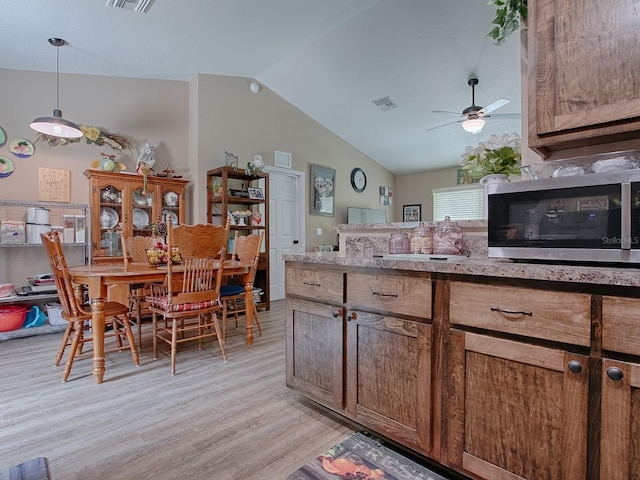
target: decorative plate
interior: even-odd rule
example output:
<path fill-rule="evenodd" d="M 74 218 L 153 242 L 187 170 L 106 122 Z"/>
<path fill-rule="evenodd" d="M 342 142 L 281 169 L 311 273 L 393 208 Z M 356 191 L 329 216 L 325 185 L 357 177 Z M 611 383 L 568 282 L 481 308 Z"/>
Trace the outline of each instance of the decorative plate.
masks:
<path fill-rule="evenodd" d="M 169 210 L 163 209 L 161 213 L 165 219 L 166 224 L 167 223 L 171 222 L 170 223 L 174 225 L 178 225 L 178 215 L 174 212 Z"/>
<path fill-rule="evenodd" d="M 2 156 L 0 156 L 0 178 L 5 178 L 12 174 L 15 168 L 13 162 L 9 158 Z"/>
<path fill-rule="evenodd" d="M 6 134 L 4 130 L 0 127 L 0 146 L 3 146 L 6 142 Z"/>
<path fill-rule="evenodd" d="M 137 228 L 141 228 L 149 226 L 149 217 L 148 213 L 144 210 L 139 208 L 133 208 L 133 225 Z"/>
<path fill-rule="evenodd" d="M 165 205 L 173 207 L 178 205 L 179 198 L 177 193 L 171 191 L 166 193 L 165 192 L 164 199 Z"/>
<path fill-rule="evenodd" d="M 35 149 L 32 143 L 25 139 L 15 139 L 10 142 L 10 149 L 13 154 L 18 157 L 23 158 L 27 158 L 33 155 Z"/>
<path fill-rule="evenodd" d="M 115 228 L 119 221 L 119 216 L 117 212 L 113 208 L 107 207 L 103 207 L 101 211 L 100 218 L 100 223 L 102 228 L 106 229 L 110 229 Z"/>

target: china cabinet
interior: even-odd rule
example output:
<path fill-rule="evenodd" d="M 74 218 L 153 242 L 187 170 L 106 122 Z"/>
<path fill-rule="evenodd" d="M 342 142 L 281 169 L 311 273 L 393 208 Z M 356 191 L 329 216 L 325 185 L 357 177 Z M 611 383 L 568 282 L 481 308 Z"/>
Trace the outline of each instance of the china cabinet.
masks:
<path fill-rule="evenodd" d="M 184 223 L 186 208 L 186 186 L 189 182 L 183 179 L 149 176 L 145 183 L 144 176 L 130 173 L 115 173 L 96 170 L 87 170 L 83 173 L 89 180 L 89 198 L 92 211 L 90 245 L 94 262 L 109 261 L 122 255 L 119 236 L 115 231 L 121 228 L 126 236 L 152 235 L 152 223 L 161 222 Z"/>
<path fill-rule="evenodd" d="M 217 225 L 223 225 L 229 217 L 231 230 L 230 241 L 234 238 L 234 232 L 245 234 L 258 233 L 261 229 L 265 232 L 262 250 L 254 283 L 255 287 L 262 290 L 261 301 L 257 304 L 257 308 L 270 309 L 269 250 L 269 173 L 254 170 L 248 173 L 241 169 L 226 166 L 207 171 L 207 189 L 208 193 L 207 208 L 207 216 L 208 222 Z M 232 252 L 231 243 L 227 251 Z"/>
<path fill-rule="evenodd" d="M 529 146 L 546 158 L 555 152 L 576 147 L 600 145 L 600 151 L 605 151 L 601 144 L 631 140 L 637 137 L 640 130 L 640 87 L 634 79 L 640 67 L 640 58 L 637 54 L 637 26 L 640 20 L 636 0 L 614 0 L 605 4 L 597 0 L 574 1 L 570 0 L 539 0 L 529 3 L 528 17 L 529 115 Z"/>

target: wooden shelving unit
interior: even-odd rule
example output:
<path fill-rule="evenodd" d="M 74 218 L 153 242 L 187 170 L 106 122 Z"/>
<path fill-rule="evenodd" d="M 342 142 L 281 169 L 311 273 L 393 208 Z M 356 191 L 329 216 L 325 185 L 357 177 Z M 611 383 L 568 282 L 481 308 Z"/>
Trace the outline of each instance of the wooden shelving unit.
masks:
<path fill-rule="evenodd" d="M 243 169 L 235 169 L 231 167 L 220 167 L 207 172 L 207 220 L 214 225 L 224 224 L 228 216 L 232 216 L 230 240 L 236 231 L 246 234 L 257 233 L 263 229 L 265 233 L 262 251 L 254 286 L 261 289 L 263 294 L 257 308 L 270 310 L 269 275 L 269 174 L 260 171 L 247 175 Z M 247 211 L 252 211 L 252 216 L 244 219 L 245 225 L 237 225 L 236 218 L 230 214 L 235 211 Z M 249 198 L 249 189 L 260 189 L 261 193 L 260 198 Z M 229 253 L 232 249 L 232 245 L 229 245 Z"/>

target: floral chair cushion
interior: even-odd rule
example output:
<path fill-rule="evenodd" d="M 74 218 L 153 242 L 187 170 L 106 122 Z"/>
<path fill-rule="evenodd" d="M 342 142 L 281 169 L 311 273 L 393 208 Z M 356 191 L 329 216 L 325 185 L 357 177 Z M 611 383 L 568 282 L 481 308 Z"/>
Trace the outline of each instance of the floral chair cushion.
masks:
<path fill-rule="evenodd" d="M 145 300 L 155 307 L 163 310 L 167 312 L 171 312 L 188 311 L 205 309 L 217 305 L 221 305 L 218 299 L 204 301 L 197 303 L 193 303 L 171 304 L 167 295 L 159 296 L 148 295 Z"/>

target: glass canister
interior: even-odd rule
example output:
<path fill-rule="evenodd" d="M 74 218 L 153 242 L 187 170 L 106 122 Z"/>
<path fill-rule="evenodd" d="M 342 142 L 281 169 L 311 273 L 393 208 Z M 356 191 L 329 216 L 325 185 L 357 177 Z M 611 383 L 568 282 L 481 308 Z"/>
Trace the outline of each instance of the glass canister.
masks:
<path fill-rule="evenodd" d="M 433 254 L 452 255 L 462 255 L 463 247 L 463 237 L 462 230 L 456 222 L 451 221 L 449 216 L 445 216 L 445 220 L 442 222 L 438 222 L 438 225 L 433 234 Z"/>
<path fill-rule="evenodd" d="M 425 223 L 420 221 L 419 225 L 415 227 L 410 237 L 410 252 L 416 254 L 429 254 L 433 253 L 433 235 L 431 229 L 423 224 Z"/>
<path fill-rule="evenodd" d="M 405 254 L 410 253 L 410 243 L 408 234 L 399 229 L 394 233 L 392 233 L 389 243 L 389 254 Z"/>

